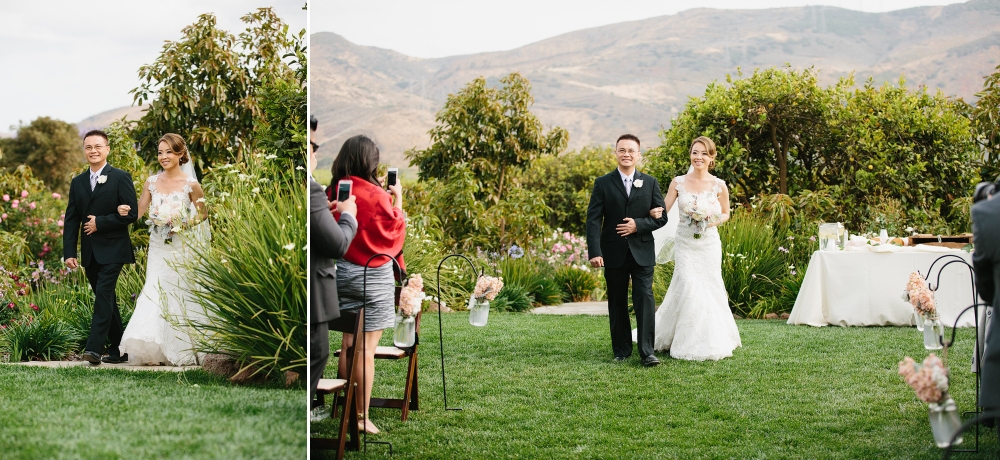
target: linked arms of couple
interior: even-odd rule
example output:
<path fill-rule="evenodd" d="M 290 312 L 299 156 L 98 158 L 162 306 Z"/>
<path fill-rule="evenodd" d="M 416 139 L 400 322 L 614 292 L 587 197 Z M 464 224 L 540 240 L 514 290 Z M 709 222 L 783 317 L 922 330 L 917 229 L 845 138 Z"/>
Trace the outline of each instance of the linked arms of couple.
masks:
<path fill-rule="evenodd" d="M 203 199 L 204 193 L 199 183 L 195 182 L 191 184 L 191 191 L 188 196 L 197 209 L 200 220 L 208 219 L 207 210 Z M 143 188 L 138 204 L 138 217 L 145 215 L 148 210 L 152 197 L 149 188 L 149 182 L 148 179 Z M 120 215 L 125 216 L 131 211 L 131 207 L 126 204 L 118 206 L 117 210 Z"/>

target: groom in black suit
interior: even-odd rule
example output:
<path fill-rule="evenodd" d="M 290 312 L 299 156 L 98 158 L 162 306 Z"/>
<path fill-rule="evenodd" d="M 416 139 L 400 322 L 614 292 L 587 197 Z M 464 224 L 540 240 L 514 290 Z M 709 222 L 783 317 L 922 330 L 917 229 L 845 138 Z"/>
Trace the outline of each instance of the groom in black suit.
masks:
<path fill-rule="evenodd" d="M 64 225 L 64 260 L 67 267 L 74 269 L 82 265 L 95 295 L 94 313 L 83 358 L 94 365 L 100 364 L 107 340 L 110 344 L 109 356 L 103 358 L 103 362 L 118 363 L 127 361 L 127 355 L 121 357 L 119 347 L 123 332 L 122 321 L 116 299 L 116 284 L 124 264 L 136 263 L 129 235 L 129 225 L 137 220 L 137 203 L 135 190 L 130 174 L 106 164 L 110 149 L 107 134 L 99 130 L 93 130 L 84 135 L 84 150 L 89 168 L 71 181 Z M 126 217 L 118 214 L 117 207 L 124 204 L 131 208 Z M 77 260 L 77 245 L 79 241 L 82 254 L 81 260 Z"/>
<path fill-rule="evenodd" d="M 664 206 L 664 200 L 656 179 L 635 170 L 640 157 L 640 141 L 635 135 L 624 134 L 616 141 L 615 154 L 618 166 L 614 171 L 596 179 L 589 204 L 586 224 L 588 256 L 593 267 L 605 267 L 612 346 L 615 361 L 624 361 L 632 354 L 631 328 L 627 300 L 629 282 L 631 278 L 633 305 L 637 321 L 638 348 L 643 365 L 649 367 L 661 364 L 653 353 L 655 307 L 652 289 L 652 282 L 655 263 L 655 247 L 652 232 L 666 224 L 667 219 L 665 211 L 659 219 L 650 218 L 650 209 Z"/>

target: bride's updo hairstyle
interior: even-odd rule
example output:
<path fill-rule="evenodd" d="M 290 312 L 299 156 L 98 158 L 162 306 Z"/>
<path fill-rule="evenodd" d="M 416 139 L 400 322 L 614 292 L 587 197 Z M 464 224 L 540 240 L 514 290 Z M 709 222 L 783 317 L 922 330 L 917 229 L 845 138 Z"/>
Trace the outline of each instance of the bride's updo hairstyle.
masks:
<path fill-rule="evenodd" d="M 705 136 L 700 136 L 693 140 L 689 149 L 689 153 L 692 151 L 695 145 L 700 143 L 704 146 L 707 151 L 707 153 L 712 159 L 707 167 L 710 169 L 714 168 L 715 164 L 715 158 L 717 154 L 716 144 L 709 138 Z"/>
<path fill-rule="evenodd" d="M 157 144 L 166 142 L 172 152 L 180 154 L 179 164 L 184 165 L 190 161 L 186 144 L 182 136 L 172 133 L 167 133 L 160 138 Z"/>
<path fill-rule="evenodd" d="M 346 140 L 335 159 L 331 168 L 332 184 L 336 184 L 340 179 L 346 179 L 351 176 L 358 176 L 381 188 L 381 184 L 377 178 L 377 170 L 380 158 L 380 153 L 375 141 L 364 135 L 357 135 Z"/>

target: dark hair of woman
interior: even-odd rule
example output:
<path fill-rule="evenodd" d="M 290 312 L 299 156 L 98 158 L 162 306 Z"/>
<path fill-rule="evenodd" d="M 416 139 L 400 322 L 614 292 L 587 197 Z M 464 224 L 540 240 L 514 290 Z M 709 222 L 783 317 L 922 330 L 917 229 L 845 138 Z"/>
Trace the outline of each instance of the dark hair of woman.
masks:
<path fill-rule="evenodd" d="M 348 178 L 350 176 L 358 176 L 381 188 L 381 184 L 377 178 L 377 170 L 380 158 L 379 149 L 373 140 L 363 135 L 357 135 L 346 140 L 335 159 L 331 168 L 332 178 L 332 184 L 336 184 L 339 180 Z"/>

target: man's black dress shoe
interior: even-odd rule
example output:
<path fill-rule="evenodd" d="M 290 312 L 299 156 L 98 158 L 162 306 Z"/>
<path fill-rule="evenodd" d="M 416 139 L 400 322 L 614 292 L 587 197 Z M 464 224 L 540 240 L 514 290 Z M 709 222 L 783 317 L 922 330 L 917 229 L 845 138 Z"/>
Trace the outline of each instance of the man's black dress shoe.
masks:
<path fill-rule="evenodd" d="M 106 356 L 102 358 L 103 362 L 111 364 L 117 364 L 124 363 L 128 361 L 128 353 L 118 356 Z"/>
<path fill-rule="evenodd" d="M 643 360 L 642 365 L 646 367 L 653 367 L 661 364 L 661 363 L 655 356 L 651 355 L 649 356 L 648 356 Z"/>
<path fill-rule="evenodd" d="M 629 358 L 620 356 L 615 356 L 614 359 L 615 362 L 623 362 L 627 360 Z"/>
<path fill-rule="evenodd" d="M 101 357 L 98 353 L 91 351 L 85 351 L 82 356 L 84 360 L 94 365 L 99 365 L 101 362 Z"/>

